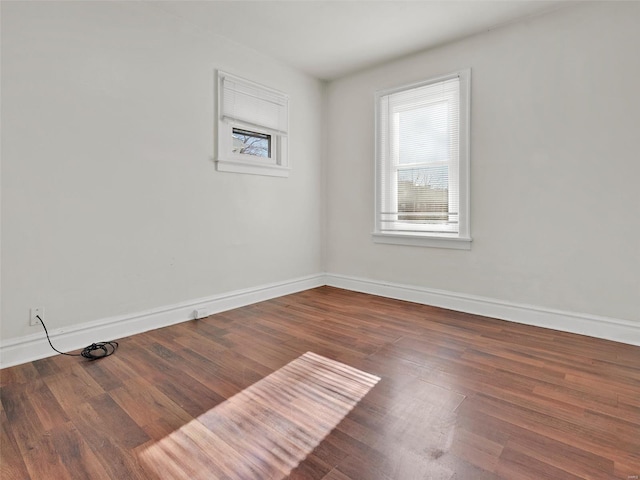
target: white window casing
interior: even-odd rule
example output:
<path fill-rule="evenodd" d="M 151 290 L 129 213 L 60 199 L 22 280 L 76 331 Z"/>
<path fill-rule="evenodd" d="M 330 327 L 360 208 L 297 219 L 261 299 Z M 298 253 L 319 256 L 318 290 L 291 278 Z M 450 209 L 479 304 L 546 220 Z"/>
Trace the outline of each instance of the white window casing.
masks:
<path fill-rule="evenodd" d="M 217 71 L 217 144 L 216 167 L 218 171 L 287 177 L 290 170 L 288 155 L 288 130 L 289 116 L 288 107 L 289 97 L 284 93 L 225 72 Z M 264 141 L 264 148 L 242 148 L 241 138 L 249 139 L 255 142 Z M 241 137 L 240 132 L 246 134 Z"/>
<path fill-rule="evenodd" d="M 470 151 L 469 145 L 470 127 L 470 70 L 467 69 L 419 83 L 379 92 L 376 96 L 376 192 L 374 242 L 381 243 L 463 249 L 470 249 L 470 197 L 469 193 Z"/>

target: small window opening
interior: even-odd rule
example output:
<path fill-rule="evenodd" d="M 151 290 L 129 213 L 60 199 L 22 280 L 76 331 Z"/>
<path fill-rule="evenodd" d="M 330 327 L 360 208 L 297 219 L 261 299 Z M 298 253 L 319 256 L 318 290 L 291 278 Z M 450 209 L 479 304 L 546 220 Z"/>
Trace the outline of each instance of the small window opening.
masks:
<path fill-rule="evenodd" d="M 271 135 L 241 129 L 233 127 L 232 131 L 233 141 L 233 145 L 232 149 L 233 153 L 249 155 L 266 158 L 272 158 L 271 139 Z"/>

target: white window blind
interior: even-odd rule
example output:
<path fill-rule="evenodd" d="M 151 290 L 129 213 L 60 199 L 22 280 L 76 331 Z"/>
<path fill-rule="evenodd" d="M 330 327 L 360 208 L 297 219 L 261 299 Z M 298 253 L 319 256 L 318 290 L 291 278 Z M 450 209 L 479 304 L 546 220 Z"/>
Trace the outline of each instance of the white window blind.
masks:
<path fill-rule="evenodd" d="M 221 110 L 222 120 L 243 125 L 272 131 L 280 135 L 286 135 L 288 127 L 288 99 L 286 95 L 237 77 L 226 74 L 222 74 Z"/>
<path fill-rule="evenodd" d="M 376 233 L 428 237 L 463 238 L 469 240 L 467 196 L 468 182 L 468 133 L 467 120 L 468 104 L 463 109 L 462 100 L 463 92 L 460 73 L 439 79 L 379 94 L 377 104 L 377 178 Z M 468 95 L 463 99 L 468 103 Z"/>

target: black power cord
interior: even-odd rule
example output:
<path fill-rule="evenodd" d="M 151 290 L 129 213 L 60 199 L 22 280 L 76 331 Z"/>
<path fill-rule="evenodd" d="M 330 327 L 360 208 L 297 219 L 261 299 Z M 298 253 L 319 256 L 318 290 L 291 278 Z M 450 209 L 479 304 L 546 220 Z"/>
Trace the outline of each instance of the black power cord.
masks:
<path fill-rule="evenodd" d="M 70 356 L 81 356 L 90 360 L 95 360 L 106 357 L 113 354 L 118 349 L 118 342 L 115 341 L 94 343 L 84 348 L 80 354 L 71 354 L 59 351 L 52 344 L 46 327 L 42 319 L 38 314 L 36 317 L 40 322 L 43 327 L 49 343 L 52 349 L 60 354 Z"/>

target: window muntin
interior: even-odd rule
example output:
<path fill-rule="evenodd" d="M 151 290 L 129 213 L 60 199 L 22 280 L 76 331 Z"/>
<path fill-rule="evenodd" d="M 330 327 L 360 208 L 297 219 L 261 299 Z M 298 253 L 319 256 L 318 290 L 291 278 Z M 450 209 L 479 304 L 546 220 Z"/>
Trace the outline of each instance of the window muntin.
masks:
<path fill-rule="evenodd" d="M 380 93 L 377 97 L 377 116 L 376 227 L 373 238 L 378 241 L 385 236 L 406 236 L 429 237 L 470 241 L 468 210 L 468 148 L 469 70 L 419 84 Z"/>

